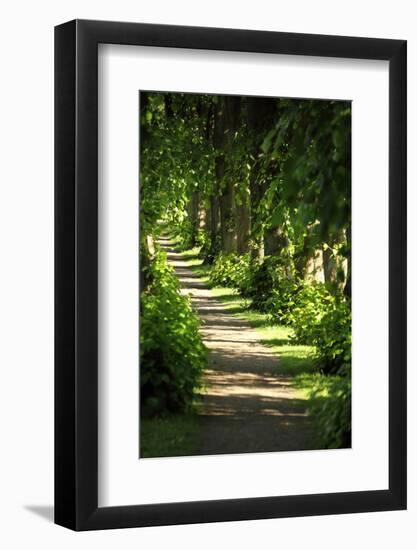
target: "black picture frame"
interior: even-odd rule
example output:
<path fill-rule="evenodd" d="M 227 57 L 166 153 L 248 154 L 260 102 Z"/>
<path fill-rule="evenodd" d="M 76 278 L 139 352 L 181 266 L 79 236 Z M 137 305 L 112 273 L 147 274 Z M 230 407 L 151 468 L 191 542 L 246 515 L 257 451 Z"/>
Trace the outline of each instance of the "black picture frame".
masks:
<path fill-rule="evenodd" d="M 55 523 L 76 530 L 85 530 L 318 515 L 406 509 L 406 112 L 406 41 L 212 28 L 204 28 L 96 21 L 74 20 L 55 27 Z M 389 476 L 389 488 L 385 490 L 316 494 L 110 507 L 98 507 L 98 313 L 98 131 L 98 45 L 103 43 L 329 57 L 389 61 Z"/>

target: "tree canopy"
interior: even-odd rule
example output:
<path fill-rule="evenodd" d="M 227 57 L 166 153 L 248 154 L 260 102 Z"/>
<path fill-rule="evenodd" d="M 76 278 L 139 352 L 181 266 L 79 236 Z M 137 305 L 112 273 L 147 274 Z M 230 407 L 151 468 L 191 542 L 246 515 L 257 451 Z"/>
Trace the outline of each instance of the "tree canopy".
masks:
<path fill-rule="evenodd" d="M 320 269 L 326 282 L 338 281 L 349 293 L 350 222 L 350 164 L 351 102 L 320 100 L 286 99 L 195 94 L 142 92 L 141 98 L 141 240 L 155 230 L 158 220 L 165 218 L 187 237 L 190 245 L 203 240 L 207 261 L 212 261 L 219 252 L 251 253 L 254 258 L 272 254 L 281 254 L 294 261 L 300 276 L 305 276 L 318 254 L 322 256 Z"/>

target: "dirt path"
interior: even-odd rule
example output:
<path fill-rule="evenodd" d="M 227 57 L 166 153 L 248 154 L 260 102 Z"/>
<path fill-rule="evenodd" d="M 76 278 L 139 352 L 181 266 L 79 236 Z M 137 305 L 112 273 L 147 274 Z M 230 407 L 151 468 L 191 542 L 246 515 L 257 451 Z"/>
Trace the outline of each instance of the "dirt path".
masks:
<path fill-rule="evenodd" d="M 183 256 L 173 250 L 170 240 L 162 237 L 158 243 L 167 253 L 169 263 L 173 266 L 180 281 L 182 292 L 191 296 L 192 304 L 202 320 L 202 332 L 204 343 L 210 350 L 207 368 L 204 375 L 206 386 L 201 413 L 202 417 L 202 429 L 200 445 L 197 454 L 212 454 L 313 449 L 310 421 L 305 412 L 306 403 L 291 386 L 291 377 L 280 373 L 278 358 L 269 348 L 259 343 L 260 337 L 256 330 L 252 328 L 246 320 L 237 318 L 228 311 L 219 299 L 213 296 L 209 288 L 188 266 Z"/>

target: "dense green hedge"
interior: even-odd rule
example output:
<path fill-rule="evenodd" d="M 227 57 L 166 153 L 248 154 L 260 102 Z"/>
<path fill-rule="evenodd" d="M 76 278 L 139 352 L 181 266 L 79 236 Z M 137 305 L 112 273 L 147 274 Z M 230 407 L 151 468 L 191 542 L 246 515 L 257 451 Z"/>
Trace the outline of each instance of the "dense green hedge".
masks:
<path fill-rule="evenodd" d="M 165 253 L 158 251 L 149 268 L 148 278 L 151 282 L 150 286 L 141 296 L 140 338 L 141 384 L 141 415 L 150 417 L 168 412 L 185 412 L 190 409 L 196 392 L 200 385 L 201 373 L 206 361 L 206 350 L 199 332 L 199 319 L 192 309 L 188 298 L 180 294 L 178 280 L 166 261 Z"/>
<path fill-rule="evenodd" d="M 304 286 L 298 293 L 294 302 L 294 306 L 287 317 L 294 329 L 295 337 L 299 343 L 303 343 L 315 346 L 320 369 L 327 374 L 342 374 L 350 368 L 351 358 L 351 314 L 349 302 L 339 293 L 331 293 L 323 283 L 317 283 L 312 285 Z"/>

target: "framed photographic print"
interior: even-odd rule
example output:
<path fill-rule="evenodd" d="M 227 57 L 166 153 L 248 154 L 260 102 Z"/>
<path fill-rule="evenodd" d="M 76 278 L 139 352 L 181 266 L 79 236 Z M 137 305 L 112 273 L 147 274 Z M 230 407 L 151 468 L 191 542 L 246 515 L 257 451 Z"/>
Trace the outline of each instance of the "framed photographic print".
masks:
<path fill-rule="evenodd" d="M 55 523 L 76 530 L 83 530 L 393 510 L 406 508 L 406 41 L 394 40 L 76 20 L 55 27 L 55 246 L 56 270 L 55 389 Z"/>

